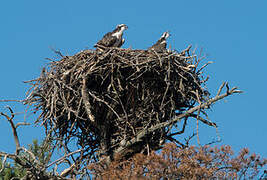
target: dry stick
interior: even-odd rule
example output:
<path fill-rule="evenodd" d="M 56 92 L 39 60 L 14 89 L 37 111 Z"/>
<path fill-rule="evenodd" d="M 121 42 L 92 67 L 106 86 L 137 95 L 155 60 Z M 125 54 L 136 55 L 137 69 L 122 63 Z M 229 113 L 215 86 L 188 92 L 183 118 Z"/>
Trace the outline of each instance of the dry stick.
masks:
<path fill-rule="evenodd" d="M 63 58 L 66 57 L 59 51 L 61 50 L 57 50 L 51 47 L 50 48 L 53 52 L 57 54 Z"/>
<path fill-rule="evenodd" d="M 72 125 L 70 129 L 70 133 L 71 132 L 74 126 L 78 119 L 78 118 L 86 120 L 88 120 L 81 117 L 79 117 L 79 114 L 82 102 L 83 102 L 83 99 L 81 98 L 79 103 L 77 111 L 72 110 L 75 111 L 72 113 L 75 113 L 76 117 L 74 123 L 73 121 Z"/>
<path fill-rule="evenodd" d="M 195 73 L 198 74 L 208 65 L 213 63 L 213 61 L 210 61 L 208 62 L 201 67 L 201 68 Z"/>
<path fill-rule="evenodd" d="M 5 155 L 2 162 L 2 166 L 0 170 L 0 173 L 2 173 L 5 168 L 5 164 L 8 156 L 6 155 Z"/>
<path fill-rule="evenodd" d="M 117 97 L 122 108 L 123 112 L 124 112 L 127 124 L 129 125 L 132 130 L 135 136 L 136 132 L 136 131 L 132 125 L 129 121 L 128 119 L 128 115 L 122 102 L 116 89 L 113 83 L 112 84 L 113 90 L 114 90 Z"/>
<path fill-rule="evenodd" d="M 16 154 L 15 152 L 16 156 L 19 152 L 19 148 L 20 146 L 19 139 L 17 133 L 16 127 L 13 122 L 14 114 L 12 109 L 8 106 L 5 108 L 8 108 L 11 114 L 11 117 L 10 117 L 7 115 L 1 112 L 2 113 L 0 113 L 3 117 L 4 115 L 10 124 L 12 128 L 13 136 L 15 141 L 16 147 Z"/>
<path fill-rule="evenodd" d="M 199 120 L 201 108 L 198 109 L 196 120 L 197 118 L 197 139 L 198 145 L 200 145 L 199 132 Z M 195 93 L 197 97 L 197 100 L 200 106 L 201 106 L 202 102 L 200 100 L 198 90 L 196 90 L 196 93 Z"/>
<path fill-rule="evenodd" d="M 118 119 L 122 119 L 121 118 L 115 110 L 105 101 L 99 98 L 89 91 L 87 92 L 94 98 L 96 98 L 94 99 L 105 104 L 108 108 L 112 110 L 115 115 L 116 115 Z"/>
<path fill-rule="evenodd" d="M 70 90 L 76 95 L 78 95 L 77 91 L 74 90 L 74 89 L 67 85 L 63 82 L 59 80 L 55 79 L 55 82 L 59 83 L 58 84 L 63 86 Z"/>
<path fill-rule="evenodd" d="M 209 121 L 199 116 L 198 119 L 199 120 L 204 123 L 210 126 L 212 126 L 216 128 L 218 127 L 216 123 L 212 122 Z M 199 115 L 195 114 L 190 114 L 190 117 L 198 118 L 196 117 Z"/>
<path fill-rule="evenodd" d="M 222 90 L 225 85 L 226 82 L 223 82 L 219 88 L 217 93 L 216 96 L 219 96 Z"/>
<path fill-rule="evenodd" d="M 130 60 L 127 59 L 119 55 L 115 54 L 113 55 L 116 56 L 120 58 L 120 59 L 126 61 L 122 63 L 126 63 L 125 62 L 128 64 L 130 64 L 138 68 L 137 65 Z"/>
<path fill-rule="evenodd" d="M 164 100 L 169 89 L 170 84 L 169 80 L 170 82 L 170 61 L 168 61 L 168 67 L 167 74 L 164 76 L 167 77 L 165 81 L 167 85 L 167 86 L 164 93 L 160 107 L 160 110 L 162 110 L 163 106 Z"/>
<path fill-rule="evenodd" d="M 182 147 L 183 147 L 184 149 L 185 145 L 176 139 L 170 136 L 169 136 L 166 138 L 172 142 L 174 142 L 178 144 Z"/>
<path fill-rule="evenodd" d="M 187 52 L 189 57 L 190 55 L 189 54 L 189 50 L 191 49 L 192 45 L 190 45 L 179 54 L 185 55 L 185 52 Z"/>
<path fill-rule="evenodd" d="M 185 138 L 186 143 L 186 147 L 190 146 L 189 145 L 189 141 L 197 134 L 193 133 L 192 135 L 187 138 Z"/>
<path fill-rule="evenodd" d="M 22 126 L 32 125 L 30 123 L 22 122 L 21 123 L 17 123 L 15 127 L 17 130 L 18 127 L 24 125 Z"/>
<path fill-rule="evenodd" d="M 95 118 L 91 111 L 91 105 L 89 101 L 88 90 L 86 86 L 86 78 L 83 78 L 83 83 L 81 91 L 83 103 L 84 103 L 85 109 L 89 118 L 92 123 L 95 123 Z"/>
<path fill-rule="evenodd" d="M 216 95 L 215 97 L 210 99 L 204 103 L 201 104 L 190 109 L 184 113 L 169 121 L 160 123 L 147 129 L 145 129 L 139 132 L 135 137 L 128 141 L 124 147 L 120 146 L 119 148 L 114 151 L 114 154 L 122 154 L 132 145 L 143 140 L 141 139 L 146 136 L 148 134 L 158 129 L 166 127 L 173 123 L 174 123 L 185 117 L 190 116 L 190 114 L 191 114 L 201 108 L 206 108 L 208 107 L 215 102 L 224 98 L 235 93 L 241 93 L 243 92 L 239 90 L 235 90 L 238 89 L 235 87 L 230 90 L 230 91 L 225 93 L 225 94 L 220 95 Z"/>
<path fill-rule="evenodd" d="M 171 137 L 175 135 L 182 134 L 184 133 L 186 125 L 187 125 L 187 121 L 188 119 L 187 116 L 184 120 L 184 121 L 183 125 L 182 130 L 179 131 L 171 134 L 166 137 Z"/>
<path fill-rule="evenodd" d="M 61 172 L 60 176 L 62 177 L 66 177 L 68 174 L 69 176 L 69 174 L 73 169 L 74 167 L 75 169 L 76 164 L 74 163 L 68 168 L 67 168 Z"/>
<path fill-rule="evenodd" d="M 47 168 L 58 162 L 60 162 L 64 160 L 68 157 L 74 154 L 81 152 L 83 149 L 79 149 L 77 150 L 67 154 L 62 157 L 47 165 L 46 168 Z"/>
<path fill-rule="evenodd" d="M 194 72 L 195 72 L 198 66 L 202 60 L 206 58 L 206 56 L 201 57 L 200 55 L 199 58 L 197 60 L 197 64 L 195 64 L 195 67 Z M 196 57 L 197 57 L 197 56 L 196 55 Z"/>
<path fill-rule="evenodd" d="M 23 102 L 25 100 L 0 100 L 0 102 Z"/>
<path fill-rule="evenodd" d="M 157 52 L 153 49 L 153 51 L 156 55 L 158 58 L 160 63 L 160 67 L 162 67 L 162 60 Z"/>

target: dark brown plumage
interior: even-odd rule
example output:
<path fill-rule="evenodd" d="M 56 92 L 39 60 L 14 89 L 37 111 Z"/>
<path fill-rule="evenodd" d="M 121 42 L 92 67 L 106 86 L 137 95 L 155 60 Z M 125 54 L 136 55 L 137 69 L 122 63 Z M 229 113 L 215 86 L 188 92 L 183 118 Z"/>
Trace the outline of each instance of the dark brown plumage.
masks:
<path fill-rule="evenodd" d="M 164 32 L 160 38 L 154 45 L 149 48 L 149 50 L 153 50 L 157 52 L 163 52 L 167 50 L 166 48 L 167 44 L 166 39 L 170 36 L 169 32 Z"/>
<path fill-rule="evenodd" d="M 106 34 L 104 36 L 101 40 L 98 41 L 94 47 L 96 47 L 98 49 L 102 49 L 106 47 L 121 47 L 123 44 L 125 40 L 122 37 L 124 29 L 125 30 L 129 28 L 124 24 L 119 24 L 121 25 L 117 25 L 116 29 L 111 32 L 109 32 Z"/>

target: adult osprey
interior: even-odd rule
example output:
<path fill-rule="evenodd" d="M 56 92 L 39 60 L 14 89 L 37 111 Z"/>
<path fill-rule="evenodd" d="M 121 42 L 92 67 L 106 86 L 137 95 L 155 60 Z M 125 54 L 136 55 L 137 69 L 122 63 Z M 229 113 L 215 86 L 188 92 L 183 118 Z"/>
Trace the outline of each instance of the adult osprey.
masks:
<path fill-rule="evenodd" d="M 170 36 L 169 32 L 164 32 L 160 38 L 154 45 L 149 48 L 149 50 L 153 50 L 157 52 L 162 52 L 166 51 L 166 48 L 167 44 L 166 39 Z"/>
<path fill-rule="evenodd" d="M 111 32 L 109 32 L 106 34 L 105 34 L 103 38 L 94 45 L 97 49 L 104 49 L 106 47 L 121 47 L 123 44 L 125 40 L 122 38 L 123 32 L 124 30 L 128 29 L 127 25 L 123 24 L 118 24 L 120 25 L 117 25 L 116 29 Z"/>

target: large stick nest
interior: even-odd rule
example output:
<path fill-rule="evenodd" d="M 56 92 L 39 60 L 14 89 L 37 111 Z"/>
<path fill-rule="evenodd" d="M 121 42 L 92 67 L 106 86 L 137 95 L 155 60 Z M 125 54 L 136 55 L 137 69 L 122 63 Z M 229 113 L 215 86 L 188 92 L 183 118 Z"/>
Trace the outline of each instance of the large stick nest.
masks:
<path fill-rule="evenodd" d="M 205 80 L 201 76 L 201 70 L 204 68 L 197 68 L 199 62 L 194 54 L 190 55 L 188 49 L 180 53 L 175 51 L 160 53 L 153 51 L 111 48 L 104 51 L 85 50 L 73 56 L 62 56 L 62 59 L 58 61 L 52 61 L 39 78 L 30 82 L 32 86 L 31 92 L 29 98 L 24 102 L 34 106 L 35 111 L 42 110 L 37 122 L 41 122 L 45 126 L 47 130 L 53 130 L 55 136 L 58 140 L 67 144 L 73 137 L 77 138 L 79 145 L 87 150 L 88 155 L 94 155 L 96 151 L 101 150 L 102 153 L 111 153 L 129 139 L 134 137 L 139 131 L 162 122 L 166 122 L 174 117 L 176 113 L 181 113 L 190 108 L 197 102 L 204 102 L 208 91 L 203 89 Z M 165 140 L 166 134 L 170 133 L 170 128 L 162 128 L 148 135 L 143 140 L 138 151 L 149 145 L 150 149 L 158 149 L 161 142 Z"/>

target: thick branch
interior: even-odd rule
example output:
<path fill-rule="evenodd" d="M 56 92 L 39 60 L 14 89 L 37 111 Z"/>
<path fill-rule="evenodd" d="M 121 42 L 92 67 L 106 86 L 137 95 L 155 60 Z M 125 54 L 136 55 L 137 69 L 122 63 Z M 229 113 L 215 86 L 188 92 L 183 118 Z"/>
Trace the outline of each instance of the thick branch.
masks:
<path fill-rule="evenodd" d="M 88 90 L 86 86 L 86 78 L 84 78 L 83 80 L 82 91 L 81 89 L 82 98 L 85 108 L 85 109 L 87 113 L 88 117 L 92 123 L 95 123 L 95 118 L 91 111 L 91 105 L 89 101 Z"/>
<path fill-rule="evenodd" d="M 121 146 L 117 149 L 115 150 L 114 154 L 121 154 L 123 155 L 126 150 L 132 145 L 138 142 L 141 142 L 144 137 L 149 134 L 157 130 L 168 126 L 172 124 L 173 123 L 175 123 L 181 119 L 189 116 L 196 111 L 200 109 L 205 109 L 215 102 L 224 98 L 235 93 L 242 93 L 242 91 L 236 90 L 237 88 L 235 87 L 230 90 L 227 90 L 227 92 L 221 95 L 218 95 L 218 94 L 213 98 L 210 99 L 204 103 L 201 104 L 190 109 L 184 113 L 179 115 L 175 118 L 169 121 L 160 123 L 147 129 L 145 129 L 141 131 L 133 138 L 126 143 L 123 147 Z"/>

